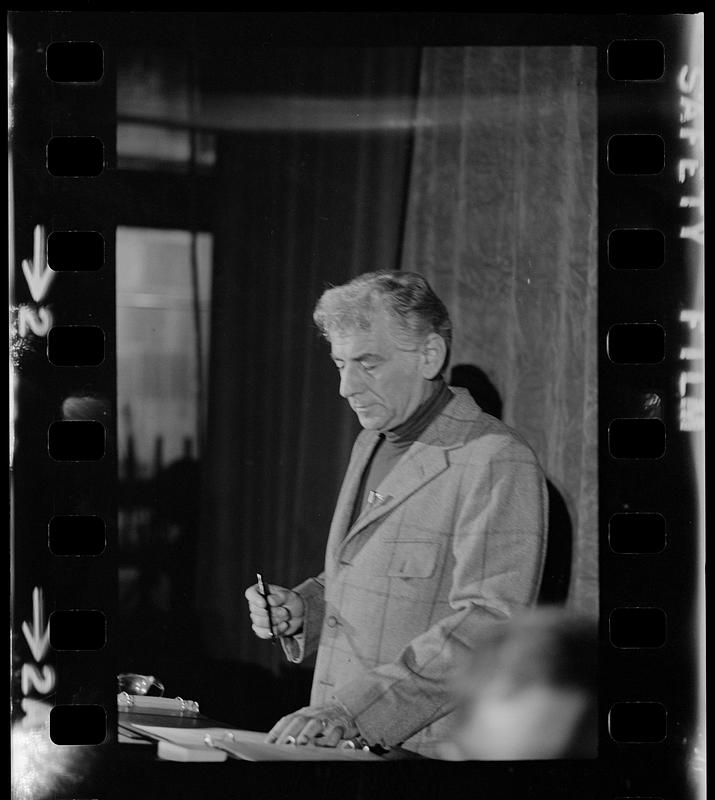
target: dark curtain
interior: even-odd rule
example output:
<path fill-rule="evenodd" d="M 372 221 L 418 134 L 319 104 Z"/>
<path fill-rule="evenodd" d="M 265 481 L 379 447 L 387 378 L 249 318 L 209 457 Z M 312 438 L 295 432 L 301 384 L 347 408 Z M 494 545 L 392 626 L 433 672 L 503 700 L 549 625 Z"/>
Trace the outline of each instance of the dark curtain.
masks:
<path fill-rule="evenodd" d="M 569 603 L 583 612 L 597 613 L 598 580 L 597 535 L 598 462 L 597 453 L 597 110 L 595 49 L 578 47 L 477 47 L 469 48 L 426 48 L 423 54 L 403 268 L 423 273 L 448 305 L 455 327 L 453 361 L 462 377 L 473 381 L 491 408 L 503 409 L 503 419 L 524 434 L 535 450 L 552 484 L 552 544 L 572 549 Z"/>
<path fill-rule="evenodd" d="M 263 91 L 270 95 L 276 118 L 258 123 L 246 119 L 245 131 L 221 135 L 218 144 L 219 203 L 216 222 L 206 442 L 203 455 L 202 503 L 196 595 L 205 654 L 215 658 L 251 661 L 274 667 L 281 661 L 277 648 L 254 638 L 243 593 L 260 570 L 268 581 L 289 586 L 321 571 L 330 519 L 357 428 L 354 416 L 338 395 L 338 377 L 312 321 L 312 308 L 323 289 L 367 270 L 399 268 L 412 131 L 403 117 L 412 115 L 418 75 L 418 53 L 411 49 L 310 49 L 285 53 L 270 48 L 254 57 L 251 66 Z"/>

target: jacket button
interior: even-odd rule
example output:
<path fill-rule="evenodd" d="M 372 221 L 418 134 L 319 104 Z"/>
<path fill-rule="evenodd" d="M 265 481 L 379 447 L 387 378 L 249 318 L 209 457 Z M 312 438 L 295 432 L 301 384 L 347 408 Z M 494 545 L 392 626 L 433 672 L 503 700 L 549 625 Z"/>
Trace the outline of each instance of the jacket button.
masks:
<path fill-rule="evenodd" d="M 336 617 L 331 615 L 326 620 L 328 627 L 334 628 L 338 623 L 338 621 Z"/>

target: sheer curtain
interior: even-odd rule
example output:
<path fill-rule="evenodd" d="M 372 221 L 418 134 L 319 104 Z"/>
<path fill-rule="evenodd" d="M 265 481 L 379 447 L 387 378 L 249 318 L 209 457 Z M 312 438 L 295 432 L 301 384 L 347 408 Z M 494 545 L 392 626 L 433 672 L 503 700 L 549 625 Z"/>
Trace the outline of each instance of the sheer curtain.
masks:
<path fill-rule="evenodd" d="M 579 610 L 596 614 L 598 588 L 597 523 L 597 135 L 596 50 L 578 47 L 477 47 L 469 48 L 426 48 L 423 54 L 402 268 L 424 273 L 453 314 L 455 337 L 452 363 L 481 368 L 500 396 L 504 421 L 518 429 L 534 447 L 551 482 L 564 500 L 574 533 L 569 602 Z"/>

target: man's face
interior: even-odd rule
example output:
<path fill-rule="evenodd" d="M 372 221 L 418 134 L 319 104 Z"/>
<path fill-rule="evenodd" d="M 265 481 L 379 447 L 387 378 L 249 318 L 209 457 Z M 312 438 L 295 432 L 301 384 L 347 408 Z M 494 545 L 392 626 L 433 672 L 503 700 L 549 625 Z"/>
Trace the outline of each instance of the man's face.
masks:
<path fill-rule="evenodd" d="M 405 421 L 428 395 L 430 383 L 422 374 L 423 361 L 419 352 L 400 350 L 389 334 L 388 324 L 383 314 L 376 314 L 370 331 L 334 332 L 330 337 L 332 358 L 340 373 L 340 395 L 346 399 L 357 415 L 362 428 L 380 431 L 390 430 Z"/>

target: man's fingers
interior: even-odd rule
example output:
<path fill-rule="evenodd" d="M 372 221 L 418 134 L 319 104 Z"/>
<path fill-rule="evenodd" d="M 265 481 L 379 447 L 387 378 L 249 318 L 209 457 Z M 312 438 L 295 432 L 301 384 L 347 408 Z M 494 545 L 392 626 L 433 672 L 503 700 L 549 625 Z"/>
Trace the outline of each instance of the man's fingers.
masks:
<path fill-rule="evenodd" d="M 342 724 L 335 722 L 330 722 L 323 731 L 323 736 L 315 740 L 316 745 L 324 747 L 336 747 L 344 734 L 344 728 Z"/>
<path fill-rule="evenodd" d="M 286 631 L 290 626 L 290 622 L 287 618 L 279 619 L 273 618 L 271 621 L 266 614 L 252 613 L 249 615 L 253 624 L 261 628 L 270 629 L 272 622 L 272 626 L 275 631 Z"/>
<path fill-rule="evenodd" d="M 272 607 L 280 606 L 285 604 L 289 599 L 289 593 L 285 590 L 280 590 L 282 591 L 274 593 L 272 591 L 265 600 Z M 261 596 L 262 600 L 264 598 Z"/>
<path fill-rule="evenodd" d="M 291 590 L 275 585 L 268 585 L 268 597 L 264 599 L 264 595 L 260 591 L 256 583 L 245 590 L 244 595 L 251 605 L 255 605 L 259 607 L 265 607 L 266 600 L 270 606 L 276 606 L 285 604 L 293 594 Z"/>
<path fill-rule="evenodd" d="M 335 748 L 343 738 L 353 735 L 357 732 L 354 724 L 350 721 L 333 706 L 310 706 L 299 709 L 295 712 L 280 719 L 266 736 L 266 741 L 280 745 L 294 745 L 303 746 L 311 744 L 326 747 Z"/>
<path fill-rule="evenodd" d="M 307 724 L 303 728 L 298 734 L 296 744 L 303 745 L 313 743 L 316 735 L 322 733 L 323 729 L 322 722 L 318 719 L 313 718 L 308 720 Z"/>
<path fill-rule="evenodd" d="M 267 622 L 263 624 L 256 624 L 255 621 L 252 625 L 253 630 L 260 638 L 267 639 L 272 637 L 271 629 Z M 279 623 L 274 623 L 273 628 L 273 634 L 282 635 L 288 633 L 291 623 L 284 621 Z"/>
<path fill-rule="evenodd" d="M 264 604 L 266 600 L 270 606 L 274 606 L 283 605 L 289 598 L 292 593 L 291 591 L 283 587 L 269 584 L 267 587 L 268 592 L 268 596 L 264 598 L 264 596 L 257 590 L 258 597 Z"/>
<path fill-rule="evenodd" d="M 266 614 L 259 614 L 261 613 L 251 611 L 250 616 L 252 623 L 261 627 L 268 627 L 268 618 Z"/>
<path fill-rule="evenodd" d="M 266 742 L 271 743 L 275 743 L 282 732 L 294 715 L 288 715 L 278 720 L 278 721 L 268 733 L 266 737 Z"/>
<path fill-rule="evenodd" d="M 279 744 L 296 744 L 296 743 L 301 732 L 305 727 L 309 720 L 310 719 L 301 715 L 295 715 L 293 718 L 283 730 L 277 742 Z"/>
<path fill-rule="evenodd" d="M 249 603 L 249 614 L 261 615 L 267 617 L 267 610 L 264 604 L 262 602 L 260 605 Z M 273 615 L 273 610 L 271 612 Z"/>
<path fill-rule="evenodd" d="M 254 632 L 259 638 L 266 639 L 271 639 L 271 634 L 269 627 L 260 627 L 254 624 L 253 623 L 252 628 Z"/>
<path fill-rule="evenodd" d="M 268 622 L 268 614 L 265 607 L 259 607 L 251 605 L 249 607 L 250 614 L 252 619 L 257 622 L 262 621 Z M 275 622 L 285 621 L 291 619 L 291 614 L 285 607 L 281 606 L 271 610 L 271 619 Z"/>
<path fill-rule="evenodd" d="M 248 600 L 249 604 L 259 605 L 262 607 L 266 604 L 263 597 L 258 588 L 256 584 L 246 589 L 244 593 L 245 598 Z"/>
<path fill-rule="evenodd" d="M 284 725 L 275 732 L 275 729 L 269 733 L 269 737 L 267 741 L 272 741 L 279 745 L 290 744 L 294 744 L 297 739 L 299 734 L 309 719 L 299 714 L 293 714 L 288 717 Z M 292 742 L 288 737 L 292 737 Z"/>
<path fill-rule="evenodd" d="M 267 587 L 268 591 L 268 601 L 272 606 L 281 605 L 286 602 L 293 593 L 290 589 L 286 589 L 285 586 L 276 586 L 270 582 Z"/>

